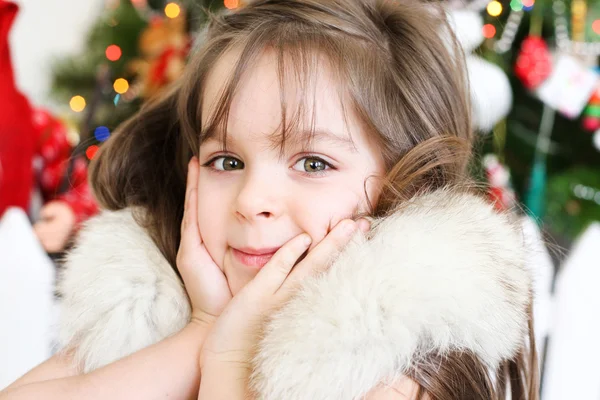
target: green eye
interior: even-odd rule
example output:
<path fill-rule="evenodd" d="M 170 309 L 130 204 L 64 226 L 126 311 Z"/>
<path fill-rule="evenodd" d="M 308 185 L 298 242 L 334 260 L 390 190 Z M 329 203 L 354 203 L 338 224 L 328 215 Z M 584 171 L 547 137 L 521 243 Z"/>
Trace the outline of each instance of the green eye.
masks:
<path fill-rule="evenodd" d="M 233 157 L 222 156 L 215 159 L 212 163 L 215 169 L 223 171 L 227 171 L 240 170 L 244 168 L 244 163 L 241 161 Z"/>
<path fill-rule="evenodd" d="M 311 174 L 317 174 L 322 173 L 332 168 L 332 166 L 327 162 L 320 158 L 312 156 L 314 157 L 306 157 L 301 159 L 294 165 L 293 169 L 304 173 Z"/>
<path fill-rule="evenodd" d="M 311 158 L 307 158 L 304 160 L 304 164 L 303 166 L 305 171 L 308 172 L 319 172 L 324 170 L 328 167 L 327 166 L 323 161 L 316 159 Z"/>

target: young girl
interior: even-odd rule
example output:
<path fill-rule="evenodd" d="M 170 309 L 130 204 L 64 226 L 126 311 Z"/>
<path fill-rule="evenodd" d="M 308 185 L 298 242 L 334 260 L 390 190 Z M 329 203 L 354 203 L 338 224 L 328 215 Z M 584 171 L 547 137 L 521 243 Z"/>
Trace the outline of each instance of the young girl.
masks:
<path fill-rule="evenodd" d="M 90 172 L 96 195 L 107 211 L 87 226 L 69 259 L 61 282 L 63 351 L 13 384 L 5 393 L 5 398 L 66 397 L 104 398 L 311 399 L 505 399 L 508 390 L 514 399 L 537 399 L 535 351 L 531 329 L 531 281 L 524 265 L 522 240 L 508 216 L 495 213 L 492 206 L 467 190 L 471 134 L 468 94 L 461 54 L 439 5 L 412 0 L 258 0 L 232 13 L 212 18 L 201 49 L 191 60 L 184 78 L 164 99 L 148 105 L 104 145 Z"/>

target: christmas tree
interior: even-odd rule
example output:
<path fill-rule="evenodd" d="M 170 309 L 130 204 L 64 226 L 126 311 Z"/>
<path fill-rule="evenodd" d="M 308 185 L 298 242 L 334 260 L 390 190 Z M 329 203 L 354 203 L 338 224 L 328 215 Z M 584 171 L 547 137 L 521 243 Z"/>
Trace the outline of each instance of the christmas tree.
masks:
<path fill-rule="evenodd" d="M 479 1 L 475 0 L 465 5 L 479 11 L 484 19 L 483 34 L 487 39 L 479 50 L 481 56 L 503 68 L 510 80 L 513 93 L 513 105 L 507 119 L 496 126 L 492 135 L 486 138 L 486 150 L 495 152 L 511 172 L 512 184 L 526 210 L 544 224 L 545 229 L 555 236 L 561 244 L 568 244 L 592 222 L 600 220 L 600 79 L 597 68 L 597 61 L 600 54 L 600 0 L 531 0 Z"/>
<path fill-rule="evenodd" d="M 84 52 L 58 60 L 54 66 L 52 93 L 57 102 L 69 105 L 72 117 L 79 133 L 79 144 L 75 152 L 85 153 L 91 159 L 101 143 L 106 140 L 117 126 L 135 113 L 144 101 L 158 94 L 181 75 L 193 42 L 194 33 L 206 19 L 208 13 L 226 7 L 232 9 L 239 6 L 238 0 L 200 1 L 195 0 L 175 2 L 164 0 L 107 0 L 105 7 L 97 22 L 88 33 Z"/>
<path fill-rule="evenodd" d="M 563 243 L 567 244 L 585 229 L 590 222 L 600 220 L 600 84 L 596 67 L 600 48 L 600 0 L 447 0 L 450 7 L 474 10 L 482 19 L 481 33 L 486 39 L 475 53 L 501 68 L 509 78 L 513 100 L 511 111 L 506 118 L 480 137 L 484 144 L 478 148 L 482 155 L 494 154 L 491 170 L 510 171 L 511 186 L 524 208 Z M 103 14 L 90 32 L 85 53 L 61 61 L 55 66 L 54 91 L 56 99 L 70 105 L 77 118 L 81 139 L 78 151 L 87 153 L 89 158 L 117 126 L 135 112 L 145 100 L 157 94 L 180 76 L 196 32 L 205 20 L 208 12 L 243 6 L 239 0 L 190 1 L 142 0 L 108 0 Z M 500 186 L 508 184 L 508 172 L 500 174 Z"/>

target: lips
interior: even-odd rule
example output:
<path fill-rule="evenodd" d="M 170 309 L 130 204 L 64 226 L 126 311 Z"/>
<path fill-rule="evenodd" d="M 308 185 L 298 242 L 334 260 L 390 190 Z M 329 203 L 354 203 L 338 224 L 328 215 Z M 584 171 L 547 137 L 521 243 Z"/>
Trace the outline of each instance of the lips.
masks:
<path fill-rule="evenodd" d="M 249 267 L 256 268 L 261 268 L 269 261 L 279 248 L 270 248 L 256 249 L 244 248 L 240 249 L 232 248 L 232 252 L 235 258 L 241 263 Z"/>

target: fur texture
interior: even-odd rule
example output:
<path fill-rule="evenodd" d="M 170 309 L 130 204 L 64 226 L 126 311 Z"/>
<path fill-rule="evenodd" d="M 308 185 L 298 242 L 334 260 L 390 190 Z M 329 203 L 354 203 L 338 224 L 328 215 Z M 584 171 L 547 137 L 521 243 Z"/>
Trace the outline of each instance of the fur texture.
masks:
<path fill-rule="evenodd" d="M 380 382 L 393 379 L 404 372 L 414 359 L 429 352 L 469 349 L 494 369 L 502 359 L 511 358 L 522 345 L 527 331 L 527 309 L 530 299 L 530 278 L 525 266 L 522 240 L 505 215 L 498 215 L 484 200 L 468 195 L 441 191 L 414 200 L 396 215 L 378 223 L 369 242 L 357 241 L 347 247 L 327 273 L 306 282 L 301 290 L 267 325 L 255 359 L 253 387 L 261 399 L 354 399 L 364 395 Z"/>
<path fill-rule="evenodd" d="M 81 372 L 89 372 L 159 341 L 182 329 L 190 319 L 190 304 L 182 284 L 174 271 L 147 234 L 135 221 L 131 209 L 115 212 L 105 212 L 90 221 L 80 234 L 78 246 L 68 255 L 64 271 L 59 282 L 59 292 L 62 296 L 59 330 L 59 341 L 65 351 L 73 351 Z"/>
<path fill-rule="evenodd" d="M 360 397 L 379 383 L 402 374 L 417 357 L 430 351 L 471 350 L 491 367 L 514 355 L 523 344 L 527 329 L 527 309 L 530 299 L 530 277 L 525 267 L 522 238 L 506 216 L 495 212 L 489 204 L 474 196 L 445 190 L 415 199 L 393 216 L 376 222 L 370 240 L 357 240 L 347 247 L 327 273 L 306 281 L 295 297 L 266 322 L 253 364 L 252 388 L 261 399 L 350 399 Z M 64 344 L 75 351 L 86 372 L 162 339 L 184 326 L 190 316 L 187 298 L 176 276 L 142 229 L 137 226 L 128 211 L 104 214 L 91 223 L 83 234 L 78 249 L 70 255 L 62 287 L 65 298 L 62 329 Z"/>

